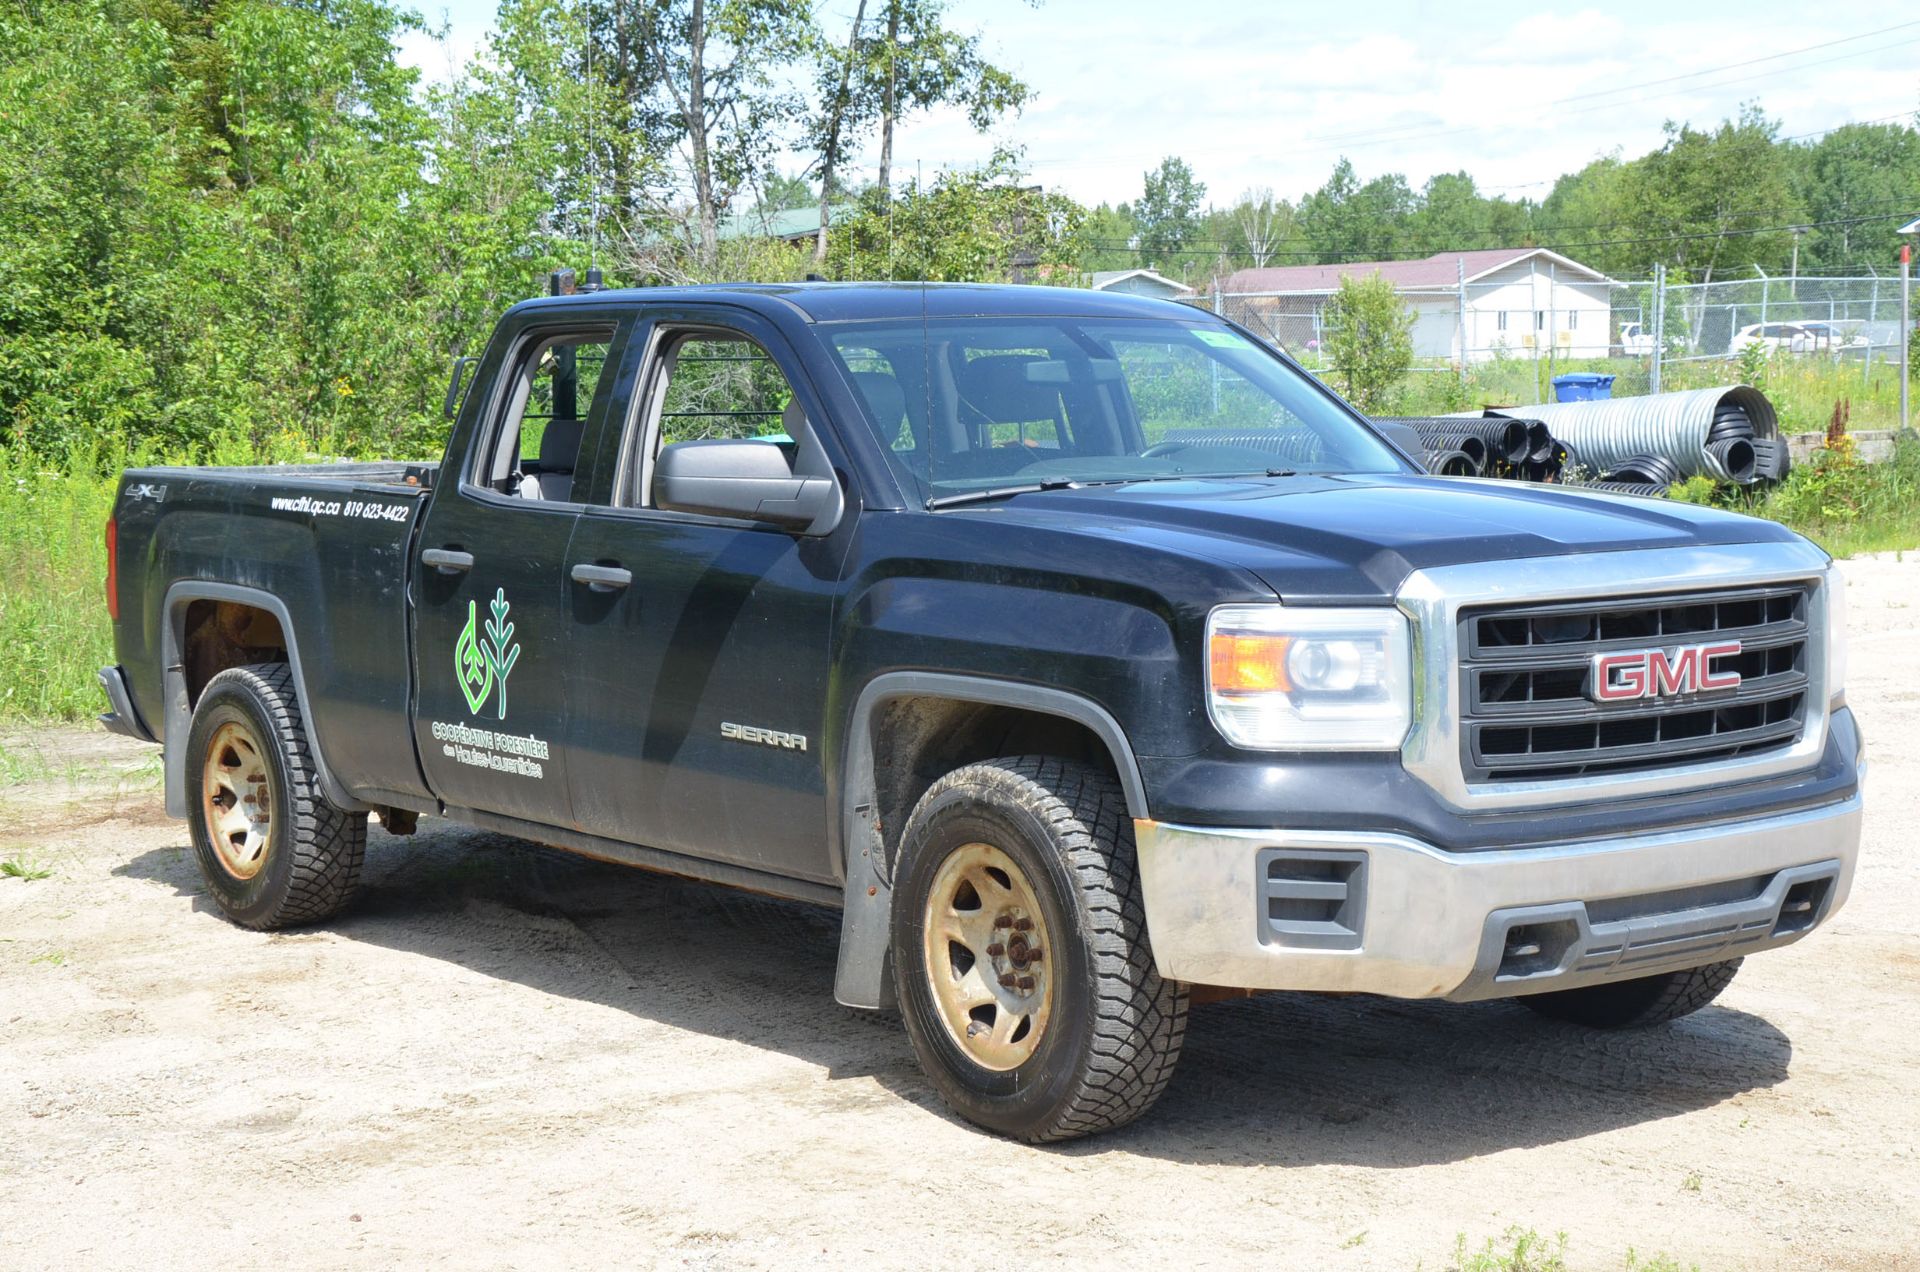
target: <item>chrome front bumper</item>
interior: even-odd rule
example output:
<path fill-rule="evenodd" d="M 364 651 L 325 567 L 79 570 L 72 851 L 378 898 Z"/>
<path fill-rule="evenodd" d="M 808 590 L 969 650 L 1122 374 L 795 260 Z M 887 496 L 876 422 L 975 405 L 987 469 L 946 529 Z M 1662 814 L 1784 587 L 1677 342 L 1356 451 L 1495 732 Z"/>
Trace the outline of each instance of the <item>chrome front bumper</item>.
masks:
<path fill-rule="evenodd" d="M 1149 935 L 1160 975 L 1189 982 L 1245 988 L 1374 993 L 1396 997 L 1472 999 L 1574 987 L 1718 961 L 1797 940 L 1840 908 L 1850 888 L 1860 836 L 1861 802 L 1858 797 L 1808 811 L 1694 829 L 1524 849 L 1452 853 L 1402 835 L 1214 828 L 1135 821 L 1136 840 Z"/>

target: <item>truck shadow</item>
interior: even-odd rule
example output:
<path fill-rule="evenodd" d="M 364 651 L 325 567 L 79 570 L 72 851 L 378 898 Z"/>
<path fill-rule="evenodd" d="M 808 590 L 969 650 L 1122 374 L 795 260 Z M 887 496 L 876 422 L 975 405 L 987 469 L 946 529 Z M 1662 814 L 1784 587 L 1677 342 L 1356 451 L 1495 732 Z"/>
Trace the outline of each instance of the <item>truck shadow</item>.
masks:
<path fill-rule="evenodd" d="M 1547 1021 L 1511 1003 L 1453 1004 L 1273 993 L 1194 1008 L 1179 1072 L 1154 1113 L 1117 1133 L 1048 1151 L 1077 1155 L 1118 1151 L 1194 1163 L 1407 1167 L 1574 1139 L 1699 1110 L 1787 1077 L 1791 1042 L 1765 1019 L 1716 1006 L 1662 1030 L 1607 1035 Z M 784 1052 L 824 1068 L 828 1082 L 867 1078 L 931 1114 L 954 1121 L 923 1078 L 897 1019 L 836 1008 L 831 996 L 838 940 L 838 913 L 600 863 L 490 834 L 435 823 L 410 841 L 372 833 L 362 897 L 330 930 L 343 938 L 439 959 L 548 993 L 613 1007 L 643 1019 Z M 115 873 L 167 883 L 212 916 L 190 852 L 162 848 L 134 859 Z"/>

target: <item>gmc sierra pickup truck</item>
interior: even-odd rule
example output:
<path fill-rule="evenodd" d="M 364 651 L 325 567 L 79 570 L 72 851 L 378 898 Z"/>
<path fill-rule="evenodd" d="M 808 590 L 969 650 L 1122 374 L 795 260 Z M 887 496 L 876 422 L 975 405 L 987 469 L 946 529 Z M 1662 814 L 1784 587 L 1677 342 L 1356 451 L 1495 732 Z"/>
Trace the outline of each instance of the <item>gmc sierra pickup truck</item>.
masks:
<path fill-rule="evenodd" d="M 1273 349 L 1211 314 L 1170 303 L 1054 288 L 845 284 L 602 291 L 525 302 L 504 315 L 463 396 L 456 370 L 443 462 L 127 471 L 106 536 L 118 664 L 103 670 L 108 728 L 163 745 L 167 809 L 186 820 L 209 893 L 234 922 L 258 929 L 326 920 L 354 893 L 371 814 L 398 835 L 432 815 L 602 858 L 841 909 L 836 996 L 845 1005 L 897 1009 L 929 1079 L 965 1119 L 1032 1142 L 1092 1133 L 1138 1117 L 1170 1081 L 1193 999 L 1261 989 L 1478 1000 L 1508 995 L 1545 1016 L 1603 1029 L 1657 1024 L 1703 1007 L 1746 955 L 1799 940 L 1843 904 L 1855 869 L 1863 746 L 1843 693 L 1842 581 L 1824 552 L 1777 525 L 1680 503 L 1425 474 L 1409 449 Z"/>

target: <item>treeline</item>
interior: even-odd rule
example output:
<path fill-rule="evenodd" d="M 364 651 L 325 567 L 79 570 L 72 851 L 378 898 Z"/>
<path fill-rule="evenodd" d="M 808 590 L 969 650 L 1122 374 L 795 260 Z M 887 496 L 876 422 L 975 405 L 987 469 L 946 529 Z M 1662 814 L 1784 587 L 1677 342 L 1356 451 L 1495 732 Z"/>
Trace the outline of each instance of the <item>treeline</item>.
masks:
<path fill-rule="evenodd" d="M 1711 129 L 1669 123 L 1662 147 L 1635 158 L 1610 155 L 1559 178 L 1539 201 L 1480 190 L 1468 172 L 1439 174 L 1415 190 L 1400 173 L 1361 179 L 1349 161 L 1340 159 L 1325 185 L 1293 202 L 1275 197 L 1270 188 L 1245 191 L 1232 204 L 1203 206 L 1206 191 L 1183 161 L 1171 157 L 1145 176 L 1139 200 L 1091 210 L 1086 223 L 1089 268 L 1112 269 L 1149 265 L 1199 286 L 1240 268 L 1419 257 L 1449 251 L 1518 246 L 1548 246 L 1624 280 L 1649 277 L 1657 263 L 1696 282 L 1791 271 L 1796 251 L 1801 274 L 1861 274 L 1894 269 L 1899 226 L 1920 212 L 1920 134 L 1907 122 L 1854 123 L 1814 137 L 1790 138 L 1755 105 Z"/>
<path fill-rule="evenodd" d="M 1023 262 L 1071 267 L 1079 209 L 1011 182 L 1005 162 L 904 188 L 889 209 L 863 211 L 829 256 L 755 235 L 753 210 L 796 185 L 775 163 L 809 155 L 814 186 L 845 200 L 844 156 L 877 138 L 886 152 L 896 120 L 939 105 L 958 105 L 982 128 L 1023 102 L 1027 86 L 980 56 L 977 39 L 947 29 L 944 0 L 862 0 L 845 30 L 824 31 L 807 0 L 505 0 L 490 45 L 446 85 L 428 88 L 397 62 L 393 40 L 421 19 L 385 0 L 0 0 L 0 425 L 15 452 L 60 458 L 108 444 L 217 455 L 328 451 L 433 454 L 448 359 L 476 352 L 502 307 L 539 292 L 550 269 L 601 264 L 610 281 L 628 284 L 869 274 L 891 261 L 900 275 L 995 277 Z"/>
<path fill-rule="evenodd" d="M 1854 125 L 1815 139 L 1787 139 L 1755 109 L 1708 132 L 1679 126 L 1648 156 L 1602 159 L 1564 178 L 1539 202 L 1480 191 L 1467 173 L 1440 175 L 1416 192 L 1397 174 L 1363 180 L 1343 159 L 1324 187 L 1292 202 L 1259 190 L 1221 207 L 1177 157 L 1146 174 L 1139 199 L 1091 209 L 1032 185 L 1012 152 L 977 168 L 897 181 L 890 160 L 897 123 L 934 107 L 959 108 L 982 130 L 1019 112 L 1029 87 L 950 25 L 947 0 L 854 0 L 851 15 L 800 0 L 503 0 L 490 43 L 445 83 L 428 87 L 395 59 L 394 39 L 422 21 L 390 0 L 0 0 L 0 429 L 12 454 L 61 460 L 129 447 L 218 458 L 315 452 L 431 455 L 441 440 L 440 404 L 449 359 L 476 352 L 501 308 L 541 290 L 549 270 L 597 263 L 617 285 L 831 276 L 1080 282 L 1088 271 L 1150 264 L 1200 285 L 1238 267 L 1418 255 L 1445 249 L 1544 243 L 1622 277 L 1643 277 L 1657 260 L 1697 278 L 1787 267 L 1798 224 L 1801 272 L 1850 271 L 1889 260 L 1898 205 L 1920 187 L 1920 135 L 1902 124 Z M 767 236 L 773 213 L 799 208 L 803 227 L 832 210 L 832 234 L 795 243 Z M 878 153 L 878 169 L 853 170 L 852 155 Z"/>

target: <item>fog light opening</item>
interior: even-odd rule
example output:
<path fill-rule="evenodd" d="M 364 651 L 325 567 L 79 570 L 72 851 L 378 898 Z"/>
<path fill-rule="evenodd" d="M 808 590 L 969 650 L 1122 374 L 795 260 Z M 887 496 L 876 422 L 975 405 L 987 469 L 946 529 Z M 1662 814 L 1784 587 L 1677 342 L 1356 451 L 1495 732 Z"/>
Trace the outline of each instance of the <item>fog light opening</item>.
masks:
<path fill-rule="evenodd" d="M 1496 979 L 1524 978 L 1553 972 L 1559 969 L 1568 951 L 1579 935 L 1577 927 L 1570 919 L 1546 922 L 1517 924 L 1506 931 L 1501 959 L 1496 974 Z"/>

